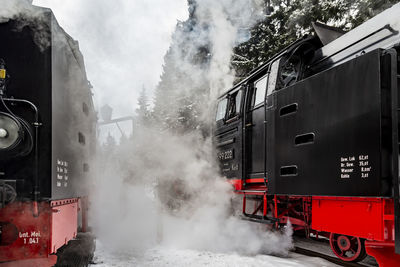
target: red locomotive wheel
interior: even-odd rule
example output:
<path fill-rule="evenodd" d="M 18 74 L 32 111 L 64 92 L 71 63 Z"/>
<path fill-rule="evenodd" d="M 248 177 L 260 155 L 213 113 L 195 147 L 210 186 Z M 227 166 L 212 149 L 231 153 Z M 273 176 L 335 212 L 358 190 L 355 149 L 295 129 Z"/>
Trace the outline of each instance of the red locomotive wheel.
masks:
<path fill-rule="evenodd" d="M 355 237 L 331 233 L 330 236 L 330 245 L 332 250 L 338 258 L 344 261 L 349 262 L 357 262 L 362 260 L 366 257 L 366 253 L 364 244 L 364 240 L 357 237 Z"/>

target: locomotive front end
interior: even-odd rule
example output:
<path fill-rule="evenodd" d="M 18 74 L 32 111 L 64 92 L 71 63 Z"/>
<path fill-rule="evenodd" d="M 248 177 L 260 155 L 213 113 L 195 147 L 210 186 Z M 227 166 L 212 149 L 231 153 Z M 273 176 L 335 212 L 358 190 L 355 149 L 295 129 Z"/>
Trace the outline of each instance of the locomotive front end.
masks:
<path fill-rule="evenodd" d="M 90 167 L 95 147 L 96 131 L 96 115 L 94 111 L 91 88 L 85 73 L 83 58 L 78 45 L 58 24 L 51 10 L 32 6 L 19 17 L 2 20 L 0 24 L 0 210 L 0 266 L 52 266 L 56 264 L 69 267 L 79 261 L 83 265 L 87 264 L 93 254 L 94 244 L 93 236 L 81 233 L 88 230 L 88 189 L 92 172 Z M 74 245 L 81 245 L 80 241 L 90 245 L 77 256 L 70 251 Z M 21 20 L 24 20 L 24 27 L 20 28 Z"/>

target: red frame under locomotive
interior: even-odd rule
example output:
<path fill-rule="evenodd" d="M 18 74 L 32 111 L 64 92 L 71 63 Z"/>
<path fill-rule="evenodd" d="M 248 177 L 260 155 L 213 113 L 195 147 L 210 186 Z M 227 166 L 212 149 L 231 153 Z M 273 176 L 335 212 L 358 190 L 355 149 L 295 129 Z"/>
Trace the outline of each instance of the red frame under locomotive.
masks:
<path fill-rule="evenodd" d="M 394 225 L 394 206 L 393 199 L 389 198 L 336 197 L 316 196 L 312 197 L 294 196 L 268 195 L 266 186 L 260 183 L 260 179 L 248 179 L 246 182 L 247 186 L 241 186 L 242 180 L 231 180 L 230 182 L 234 185 L 236 193 L 242 196 L 242 209 L 243 219 L 269 224 L 273 228 L 278 229 L 286 225 L 289 221 L 294 231 L 301 232 L 308 238 L 312 237 L 316 238 L 323 237 L 329 239 L 331 247 L 336 256 L 345 261 L 358 261 L 364 259 L 366 253 L 375 257 L 380 266 L 396 266 L 400 260 L 400 255 L 394 253 L 395 230 Z M 249 199 L 253 202 L 249 208 Z M 252 188 L 246 191 L 245 187 Z"/>
<path fill-rule="evenodd" d="M 0 256 L 0 266 L 9 267 L 17 266 L 21 267 L 25 266 L 33 267 L 54 266 L 57 262 L 57 251 L 71 240 L 77 237 L 78 231 L 86 232 L 88 227 L 87 222 L 88 198 L 73 198 L 54 201 L 46 201 L 37 203 L 38 214 L 33 213 L 35 208 L 32 202 L 14 202 L 1 209 L 0 220 L 2 223 L 2 234 Z"/>
<path fill-rule="evenodd" d="M 242 217 L 247 220 L 267 224 L 278 229 L 290 222 L 294 230 L 310 237 L 329 239 L 331 248 L 336 256 L 345 261 L 360 261 L 368 254 L 376 258 L 380 266 L 397 266 L 400 260 L 400 241 L 399 178 L 399 134 L 400 46 L 400 22 L 398 16 L 400 4 L 398 4 L 340 37 L 333 37 L 328 41 L 322 41 L 334 29 L 315 24 L 317 36 L 306 37 L 291 45 L 219 98 L 218 102 L 214 143 L 217 148 L 221 172 L 233 186 L 235 193 L 242 197 Z"/>

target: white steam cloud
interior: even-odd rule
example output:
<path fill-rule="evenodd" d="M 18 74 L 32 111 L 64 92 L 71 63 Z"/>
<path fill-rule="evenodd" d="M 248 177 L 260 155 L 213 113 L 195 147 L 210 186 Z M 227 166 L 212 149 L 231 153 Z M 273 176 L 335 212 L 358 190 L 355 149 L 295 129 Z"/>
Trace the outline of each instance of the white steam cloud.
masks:
<path fill-rule="evenodd" d="M 97 194 L 95 198 L 96 224 L 100 239 L 119 251 L 134 250 L 138 253 L 157 244 L 173 248 L 249 254 L 263 253 L 285 255 L 292 246 L 290 227 L 282 234 L 272 232 L 260 225 L 243 221 L 233 216 L 231 208 L 232 200 L 231 186 L 219 176 L 212 157 L 211 145 L 196 133 L 181 135 L 177 135 L 148 128 L 136 134 L 133 141 L 128 141 L 119 149 L 108 151 L 108 155 L 100 163 L 107 172 L 100 175 L 101 179 L 97 184 Z"/>
<path fill-rule="evenodd" d="M 209 73 L 209 78 L 211 89 L 210 99 L 216 99 L 220 91 L 231 87 L 234 79 L 234 74 L 230 68 L 230 62 L 233 48 L 237 43 L 239 30 L 244 29 L 250 29 L 256 22 L 262 18 L 262 10 L 264 1 L 256 0 L 239 0 L 241 1 L 229 0 L 216 1 L 208 0 L 199 1 L 197 14 L 201 23 L 210 23 L 210 37 L 212 45 L 212 58 Z"/>
<path fill-rule="evenodd" d="M 250 254 L 265 253 L 285 255 L 292 246 L 290 225 L 283 234 L 269 231 L 265 227 L 240 220 L 232 214 L 232 189 L 225 179 L 219 175 L 211 142 L 198 131 L 182 134 L 173 133 L 167 130 L 160 131 L 158 127 L 149 125 L 136 129 L 132 140 L 127 140 L 117 148 L 106 148 L 106 153 L 100 164 L 105 172 L 100 175 L 101 179 L 97 184 L 96 209 L 101 212 L 96 214 L 97 228 L 100 238 L 120 251 L 128 248 L 140 252 L 157 244 L 174 248 Z M 200 121 L 209 126 L 217 95 L 222 91 L 232 86 L 234 75 L 230 67 L 231 54 L 241 28 L 249 28 L 261 18 L 261 2 L 249 0 L 233 1 L 234 0 L 214 1 L 198 1 L 195 12 L 198 26 L 191 31 L 191 43 L 183 52 L 179 46 L 181 40 L 188 37 L 181 31 L 176 33 L 172 47 L 172 59 L 174 67 L 181 73 L 168 90 L 169 94 L 198 97 L 195 90 L 205 84 L 209 89 L 207 94 L 200 96 L 204 105 L 200 111 Z M 201 47 L 207 45 L 210 50 L 210 64 L 199 64 L 193 61 L 191 57 Z M 176 103 L 166 101 L 167 109 L 177 110 Z"/>

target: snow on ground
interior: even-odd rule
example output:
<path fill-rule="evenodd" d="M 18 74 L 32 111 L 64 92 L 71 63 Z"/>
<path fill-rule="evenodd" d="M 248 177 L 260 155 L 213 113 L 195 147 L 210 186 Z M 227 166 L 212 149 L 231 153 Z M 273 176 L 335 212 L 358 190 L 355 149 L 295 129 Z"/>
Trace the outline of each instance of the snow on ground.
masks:
<path fill-rule="evenodd" d="M 93 267 L 126 267 L 130 266 L 157 267 L 171 266 L 176 267 L 196 267 L 200 266 L 221 267 L 281 267 L 279 266 L 292 267 L 304 266 L 311 267 L 328 267 L 339 266 L 319 258 L 305 256 L 294 253 L 290 253 L 288 258 L 283 258 L 267 255 L 246 256 L 235 254 L 227 254 L 189 250 L 181 250 L 159 247 L 153 248 L 143 253 L 139 254 L 114 253 L 109 251 L 106 247 L 97 241 L 97 249 L 95 253 L 94 264 L 90 265 Z"/>

